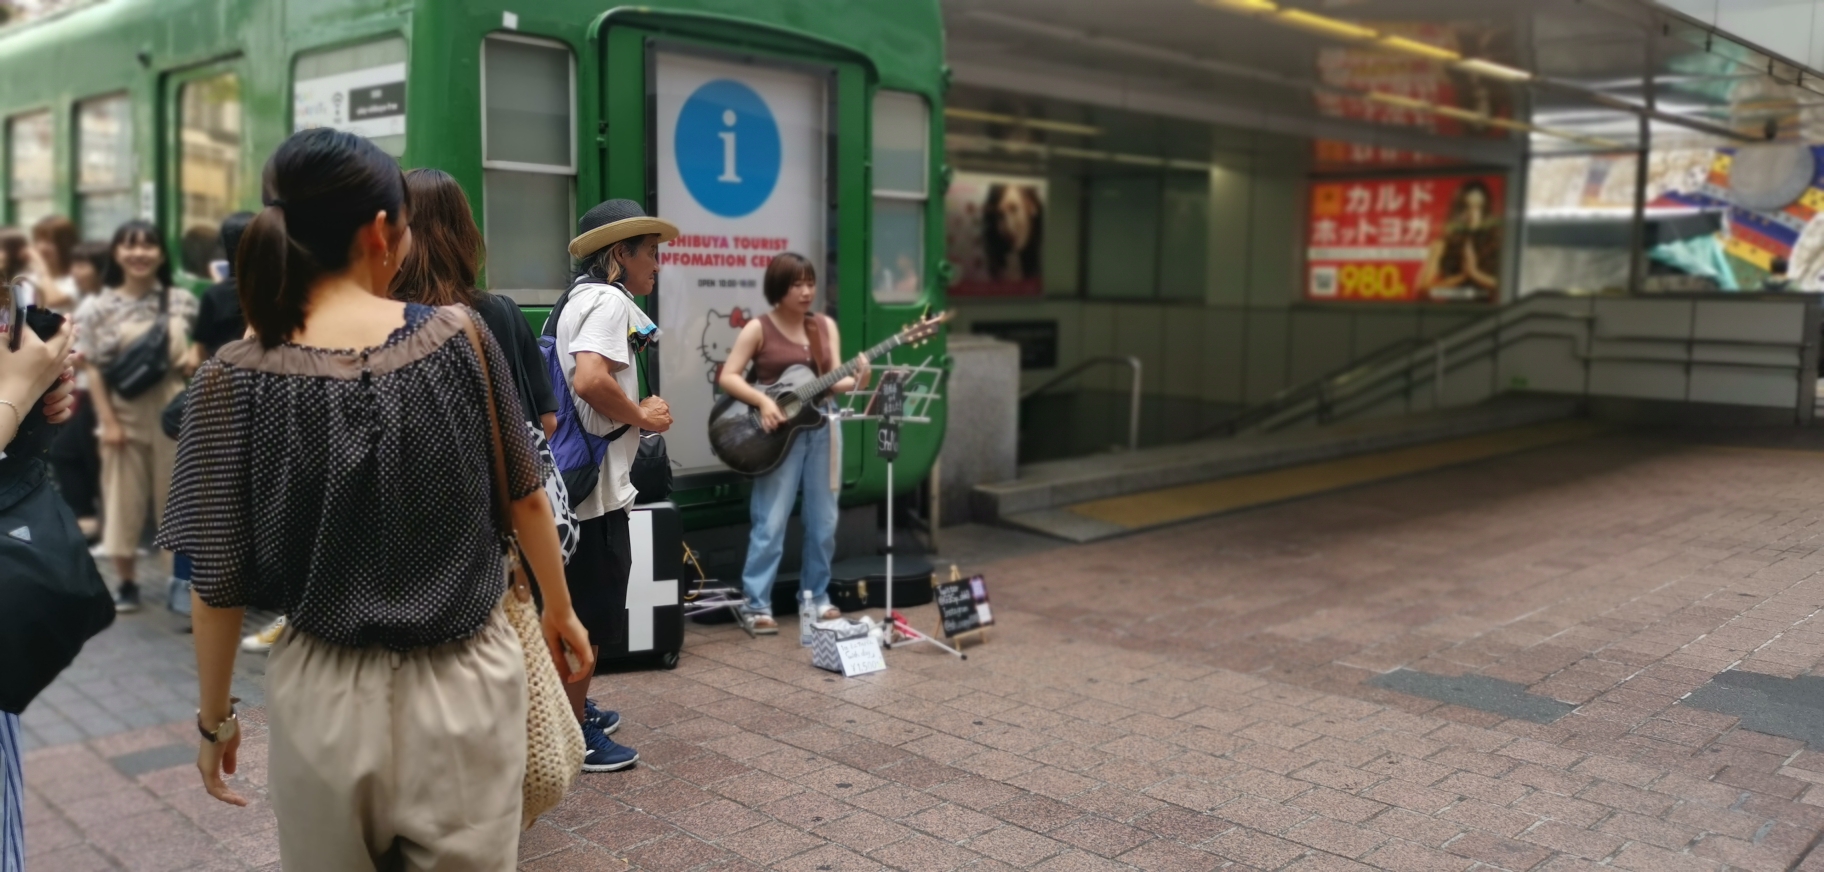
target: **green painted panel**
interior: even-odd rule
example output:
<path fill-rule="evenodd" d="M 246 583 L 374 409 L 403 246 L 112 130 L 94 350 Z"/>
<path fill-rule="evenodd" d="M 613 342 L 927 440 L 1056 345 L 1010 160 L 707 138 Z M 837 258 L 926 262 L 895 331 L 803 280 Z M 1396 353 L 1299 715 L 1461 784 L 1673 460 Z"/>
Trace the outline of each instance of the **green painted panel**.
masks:
<path fill-rule="evenodd" d="M 1081 293 L 1081 274 L 1082 208 L 1083 186 L 1080 179 L 1074 176 L 1055 175 L 1049 178 L 1047 211 L 1043 242 L 1043 273 L 1044 291 L 1047 296 L 1075 296 Z"/>
<path fill-rule="evenodd" d="M 1220 164 L 1210 172 L 1210 207 L 1208 245 L 1209 290 L 1207 300 L 1214 305 L 1239 305 L 1247 303 L 1248 291 L 1251 223 L 1250 219 L 1252 190 L 1251 162 L 1243 154 Z"/>
<path fill-rule="evenodd" d="M 133 100 L 138 180 L 157 182 L 156 211 L 168 228 L 176 214 L 165 111 L 159 98 L 162 80 L 229 62 L 242 74 L 245 167 L 254 178 L 273 148 L 291 133 L 290 99 L 294 60 L 301 51 L 366 44 L 387 36 L 404 36 L 408 69 L 406 166 L 434 166 L 450 172 L 468 191 L 479 222 L 486 214 L 481 156 L 481 54 L 486 35 L 505 31 L 567 45 L 574 58 L 577 114 L 575 200 L 578 209 L 612 195 L 647 200 L 643 34 L 632 28 L 590 29 L 611 5 L 587 0 L 546 0 L 535 4 L 497 0 L 111 0 L 0 33 L 0 119 L 34 108 L 52 109 L 58 150 L 55 209 L 72 210 L 70 110 L 78 99 L 125 90 Z M 835 228 L 841 247 L 837 279 L 845 347 L 851 351 L 888 335 L 920 311 L 920 307 L 881 307 L 866 299 L 869 98 L 878 86 L 919 93 L 933 106 L 931 177 L 940 170 L 944 76 L 941 8 L 937 0 L 898 0 L 859 11 L 846 0 L 661 0 L 615 13 L 644 26 L 746 52 L 841 60 L 836 104 L 841 126 L 833 184 L 842 205 Z M 936 423 L 907 438 L 898 469 L 901 487 L 913 487 L 936 454 L 943 427 L 939 405 Z M 742 511 L 737 491 L 678 495 L 698 521 L 724 509 Z M 869 466 L 847 499 L 875 499 L 882 489 L 881 471 Z M 942 248 L 927 245 L 928 303 L 941 309 L 945 296 L 934 280 Z M 926 240 L 942 240 L 941 197 L 928 203 Z M 242 207 L 257 207 L 258 185 L 243 185 Z M 560 253 L 568 231 L 548 243 Z M 531 310 L 527 321 L 542 323 L 542 311 Z M 941 359 L 942 341 L 926 346 Z M 851 472 L 860 454 L 851 448 Z"/>
<path fill-rule="evenodd" d="M 1209 174 L 1173 172 L 1164 177 L 1161 211 L 1159 274 L 1159 295 L 1160 299 L 1198 301 L 1205 299 L 1207 287 L 1209 231 L 1210 183 Z"/>
<path fill-rule="evenodd" d="M 1158 273 L 1157 259 L 1162 192 L 1160 177 L 1154 174 L 1099 176 L 1091 179 L 1087 187 L 1087 294 L 1094 298 L 1149 299 L 1155 297 Z"/>

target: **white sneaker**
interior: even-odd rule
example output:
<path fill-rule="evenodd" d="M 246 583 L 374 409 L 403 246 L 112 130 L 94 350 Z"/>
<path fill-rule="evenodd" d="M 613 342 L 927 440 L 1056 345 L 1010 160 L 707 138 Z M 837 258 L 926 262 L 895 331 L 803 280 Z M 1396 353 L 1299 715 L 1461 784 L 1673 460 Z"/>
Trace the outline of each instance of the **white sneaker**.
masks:
<path fill-rule="evenodd" d="M 286 624 L 286 616 L 281 616 L 257 633 L 244 637 L 241 644 L 241 650 L 251 653 L 268 653 L 280 636 Z"/>

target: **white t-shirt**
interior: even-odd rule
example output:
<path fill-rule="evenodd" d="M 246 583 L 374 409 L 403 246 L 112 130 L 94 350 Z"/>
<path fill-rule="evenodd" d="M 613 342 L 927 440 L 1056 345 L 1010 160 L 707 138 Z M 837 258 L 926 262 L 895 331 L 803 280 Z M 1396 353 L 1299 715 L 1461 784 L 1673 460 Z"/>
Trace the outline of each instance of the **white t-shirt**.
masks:
<path fill-rule="evenodd" d="M 640 397 L 637 374 L 628 339 L 633 331 L 653 324 L 628 293 L 617 285 L 586 284 L 575 287 L 562 313 L 556 332 L 556 341 L 567 389 L 572 391 L 584 428 L 597 435 L 606 435 L 626 423 L 634 423 L 634 428 L 609 444 L 596 488 L 587 499 L 573 508 L 579 520 L 587 520 L 630 506 L 637 495 L 629 475 L 640 444 L 638 422 L 615 422 L 574 395 L 575 354 L 590 351 L 623 366 L 614 373 L 617 384 L 628 397 L 637 403 Z"/>

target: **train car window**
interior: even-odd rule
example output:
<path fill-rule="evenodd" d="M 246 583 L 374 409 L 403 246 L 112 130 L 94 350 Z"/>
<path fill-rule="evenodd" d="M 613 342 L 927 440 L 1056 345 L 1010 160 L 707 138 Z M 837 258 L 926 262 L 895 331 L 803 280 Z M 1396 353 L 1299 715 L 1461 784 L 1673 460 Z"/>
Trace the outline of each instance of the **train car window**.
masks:
<path fill-rule="evenodd" d="M 239 75 L 224 73 L 184 83 L 179 93 L 180 153 L 178 180 L 181 196 L 180 223 L 185 234 L 198 227 L 217 232 L 222 221 L 242 203 L 241 176 L 242 112 Z"/>
<path fill-rule="evenodd" d="M 56 211 L 53 196 L 54 186 L 53 130 L 52 116 L 48 110 L 13 117 L 7 121 L 8 164 L 10 168 L 6 217 L 10 223 L 23 228 Z"/>
<path fill-rule="evenodd" d="M 912 302 L 918 298 L 924 285 L 924 236 L 929 186 L 929 106 L 923 98 L 915 94 L 882 90 L 876 94 L 873 104 L 873 216 L 872 286 L 875 299 L 881 302 Z"/>
<path fill-rule="evenodd" d="M 132 124 L 132 106 L 128 95 L 118 94 L 83 101 L 77 104 L 76 146 L 77 156 L 76 188 L 78 221 L 85 240 L 107 240 L 119 225 L 136 217 L 138 204 L 135 189 L 137 171 Z"/>
<path fill-rule="evenodd" d="M 570 50 L 565 45 L 513 35 L 493 34 L 482 44 L 484 188 L 484 228 L 488 249 L 488 280 L 493 289 L 527 305 L 548 304 L 567 286 L 569 261 L 561 242 L 572 234 L 576 156 L 574 63 Z"/>
<path fill-rule="evenodd" d="M 405 38 L 393 36 L 361 44 L 298 54 L 293 71 L 292 99 L 293 131 L 316 127 L 330 127 L 364 136 L 395 157 L 404 155 L 407 140 L 405 104 L 407 48 Z"/>

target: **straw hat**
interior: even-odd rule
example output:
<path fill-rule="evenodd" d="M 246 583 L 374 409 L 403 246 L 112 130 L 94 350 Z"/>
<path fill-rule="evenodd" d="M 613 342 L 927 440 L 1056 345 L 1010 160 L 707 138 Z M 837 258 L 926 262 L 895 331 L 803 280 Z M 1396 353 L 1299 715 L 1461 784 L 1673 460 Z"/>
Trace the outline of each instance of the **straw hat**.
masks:
<path fill-rule="evenodd" d="M 640 204 L 630 199 L 612 199 L 603 202 L 587 211 L 578 221 L 579 234 L 569 243 L 568 250 L 572 257 L 581 260 L 616 242 L 633 237 L 657 234 L 660 242 L 669 242 L 680 234 L 678 227 L 668 221 L 646 215 Z"/>

